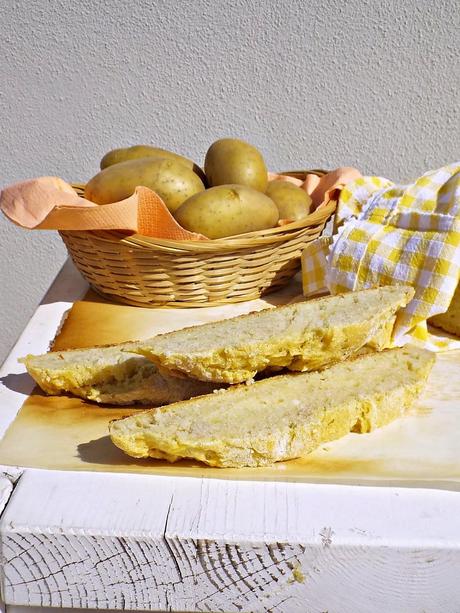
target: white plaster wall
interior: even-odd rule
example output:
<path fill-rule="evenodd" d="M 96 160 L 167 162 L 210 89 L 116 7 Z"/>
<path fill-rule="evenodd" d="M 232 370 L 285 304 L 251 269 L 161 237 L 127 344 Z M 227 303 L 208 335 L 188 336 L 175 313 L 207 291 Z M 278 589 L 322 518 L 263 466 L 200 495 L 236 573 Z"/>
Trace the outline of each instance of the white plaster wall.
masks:
<path fill-rule="evenodd" d="M 201 161 L 211 141 L 227 135 L 245 138 L 262 149 L 270 168 L 357 166 L 366 173 L 377 173 L 400 181 L 459 158 L 459 13 L 457 0 L 322 1 L 282 0 L 259 1 L 183 0 L 130 1 L 124 0 L 2 0 L 0 7 L 0 186 L 33 176 L 53 174 L 69 180 L 85 180 L 97 171 L 99 158 L 112 147 L 145 142 L 172 149 Z M 0 362 L 12 345 L 67 255 L 61 242 L 54 232 L 26 232 L 1 219 L 0 224 Z"/>

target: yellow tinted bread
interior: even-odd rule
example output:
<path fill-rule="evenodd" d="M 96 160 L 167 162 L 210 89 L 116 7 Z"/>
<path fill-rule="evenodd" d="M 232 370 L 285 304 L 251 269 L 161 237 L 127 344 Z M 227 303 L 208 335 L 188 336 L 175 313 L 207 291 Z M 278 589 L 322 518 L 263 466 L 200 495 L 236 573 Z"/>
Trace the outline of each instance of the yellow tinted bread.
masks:
<path fill-rule="evenodd" d="M 136 345 L 134 351 L 143 355 L 168 372 L 192 377 L 205 381 L 236 383 L 249 380 L 257 373 L 269 368 L 286 368 L 299 371 L 314 370 L 335 362 L 345 359 L 371 341 L 378 350 L 389 345 L 397 311 L 409 302 L 414 293 L 412 288 L 405 286 L 388 286 L 297 303 L 216 322 L 188 328 L 154 337 Z"/>
<path fill-rule="evenodd" d="M 134 404 L 148 404 L 156 406 L 185 399 L 212 391 L 217 385 L 161 374 L 153 363 L 143 357 L 121 350 L 132 347 L 136 343 L 124 343 L 120 345 L 93 348 L 51 352 L 43 355 L 30 355 L 19 360 L 26 365 L 27 370 L 44 392 L 51 395 L 69 393 L 95 402 L 121 405 Z"/>
<path fill-rule="evenodd" d="M 162 458 L 173 462 L 181 458 L 193 458 L 215 467 L 254 467 L 305 456 L 321 444 L 342 437 L 351 431 L 366 432 L 386 424 L 404 414 L 421 391 L 434 361 L 434 354 L 414 347 L 408 347 L 370 354 L 337 364 L 321 372 L 299 373 L 274 376 L 248 385 L 240 385 L 190 400 L 147 411 L 113 422 L 109 425 L 111 440 L 128 455 L 139 458 Z"/>
<path fill-rule="evenodd" d="M 435 316 L 430 319 L 429 323 L 448 332 L 457 336 L 460 336 L 460 283 L 457 288 L 447 311 L 446 312 Z"/>

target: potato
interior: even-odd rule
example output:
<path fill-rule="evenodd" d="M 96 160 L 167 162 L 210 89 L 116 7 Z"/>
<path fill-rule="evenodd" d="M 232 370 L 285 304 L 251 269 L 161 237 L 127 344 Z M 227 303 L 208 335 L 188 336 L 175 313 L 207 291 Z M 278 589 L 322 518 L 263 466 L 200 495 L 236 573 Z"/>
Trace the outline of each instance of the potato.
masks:
<path fill-rule="evenodd" d="M 209 186 L 216 186 L 226 184 L 234 184 L 245 185 L 260 191 L 265 192 L 268 180 L 267 171 L 263 157 L 258 150 L 244 141 L 236 139 L 224 138 L 213 143 L 207 152 L 205 160 L 205 172 Z"/>
<path fill-rule="evenodd" d="M 133 194 L 136 186 L 144 186 L 153 190 L 162 198 L 169 210 L 173 212 L 186 200 L 204 189 L 204 185 L 198 176 L 188 167 L 172 159 L 150 158 L 142 158 L 118 163 L 108 167 L 101 171 L 88 182 L 85 188 L 85 198 L 99 204 L 105 204 L 122 200 Z"/>
<path fill-rule="evenodd" d="M 137 145 L 129 147 L 114 149 L 105 154 L 100 163 L 100 168 L 104 169 L 112 165 L 129 160 L 151 157 L 156 158 L 171 159 L 182 163 L 193 170 L 202 180 L 206 179 L 203 170 L 191 160 L 185 157 L 170 151 L 148 145 Z"/>
<path fill-rule="evenodd" d="M 212 239 L 220 238 L 273 227 L 277 224 L 279 215 L 276 205 L 270 198 L 255 189 L 245 186 L 232 184 L 214 187 L 193 196 L 183 203 L 181 207 L 175 211 L 174 215 L 179 224 L 188 230 L 202 234 Z"/>
<path fill-rule="evenodd" d="M 289 182 L 281 180 L 274 180 L 269 182 L 266 193 L 275 203 L 278 207 L 280 219 L 299 220 L 307 216 L 309 213 L 312 201 L 310 196 L 304 190 Z"/>

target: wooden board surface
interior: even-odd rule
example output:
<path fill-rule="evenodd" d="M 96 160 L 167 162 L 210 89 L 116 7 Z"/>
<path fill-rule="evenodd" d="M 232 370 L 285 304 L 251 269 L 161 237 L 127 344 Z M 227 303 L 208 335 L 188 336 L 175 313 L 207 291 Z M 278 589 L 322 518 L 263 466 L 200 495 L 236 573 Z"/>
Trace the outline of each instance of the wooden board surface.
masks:
<path fill-rule="evenodd" d="M 211 479 L 175 479 L 137 475 L 28 471 L 22 478 L 0 523 L 1 550 L 5 573 L 2 592 L 8 604 L 53 607 L 170 611 L 205 611 L 238 613 L 458 613 L 460 560 L 460 497 L 457 492 L 410 489 L 226 481 Z"/>
<path fill-rule="evenodd" d="M 307 482 L 413 484 L 427 484 L 442 487 L 455 487 L 460 480 L 460 463 L 457 448 L 460 437 L 460 351 L 453 351 L 439 355 L 427 387 L 411 414 L 378 431 L 368 435 L 351 434 L 338 441 L 324 445 L 306 458 L 257 469 L 213 469 L 192 461 L 183 461 L 173 464 L 157 460 L 136 460 L 125 455 L 110 442 L 107 426 L 109 421 L 129 414 L 138 409 L 102 407 L 72 397 L 47 397 L 35 389 L 0 443 L 0 464 L 52 469 L 145 473 L 161 475 L 261 480 L 281 480 Z M 294 284 L 289 288 L 262 301 L 207 309 L 144 309 L 107 303 L 89 292 L 85 300 L 75 303 L 53 345 L 54 350 L 131 340 L 205 321 L 209 321 L 298 299 L 299 287 Z"/>
<path fill-rule="evenodd" d="M 0 523 L 0 543 L 2 559 L 1 591 L 12 613 L 74 610 L 145 610 L 283 613 L 421 613 L 458 613 L 460 600 L 460 509 L 458 492 L 396 487 L 361 487 L 282 482 L 243 481 L 116 473 L 27 469 L 19 480 Z M 0 434 L 4 433 L 34 385 L 16 359 L 21 355 L 46 351 L 65 310 L 83 295 L 86 288 L 73 267 L 67 264 L 0 371 Z M 434 405 L 452 415 L 453 430 L 433 429 L 432 441 L 428 440 L 431 421 L 421 420 L 429 447 L 420 448 L 420 474 L 424 473 L 423 461 L 433 452 L 450 455 L 457 434 L 457 406 L 452 397 L 453 382 L 458 376 L 458 357 L 443 355 L 437 365 Z M 379 449 L 375 434 L 364 438 L 375 442 L 374 454 L 378 461 Z M 424 403 L 419 407 L 420 417 L 433 415 Z M 398 422 L 405 437 L 418 432 L 407 430 L 403 420 Z M 8 466 L 6 474 L 17 477 L 20 472 Z M 388 485 L 388 479 L 372 483 Z M 438 449 L 444 439 L 448 448 Z M 446 369 L 443 360 L 453 363 Z"/>

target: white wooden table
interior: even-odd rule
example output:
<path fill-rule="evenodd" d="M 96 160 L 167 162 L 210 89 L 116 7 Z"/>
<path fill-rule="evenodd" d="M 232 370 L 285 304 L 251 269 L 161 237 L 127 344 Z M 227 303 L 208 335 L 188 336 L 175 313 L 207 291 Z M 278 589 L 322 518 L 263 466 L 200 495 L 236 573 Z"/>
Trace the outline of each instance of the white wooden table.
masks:
<path fill-rule="evenodd" d="M 177 477 L 50 471 L 4 467 L 0 482 L 0 502 L 3 513 L 0 521 L 2 597 L 9 613 L 45 611 L 50 608 L 179 611 L 310 613 L 458 613 L 460 609 L 460 492 L 430 489 L 233 481 Z M 66 264 L 0 371 L 0 435 L 5 431 L 34 385 L 17 361 L 18 356 L 46 351 L 64 313 L 88 288 L 70 263 Z"/>

